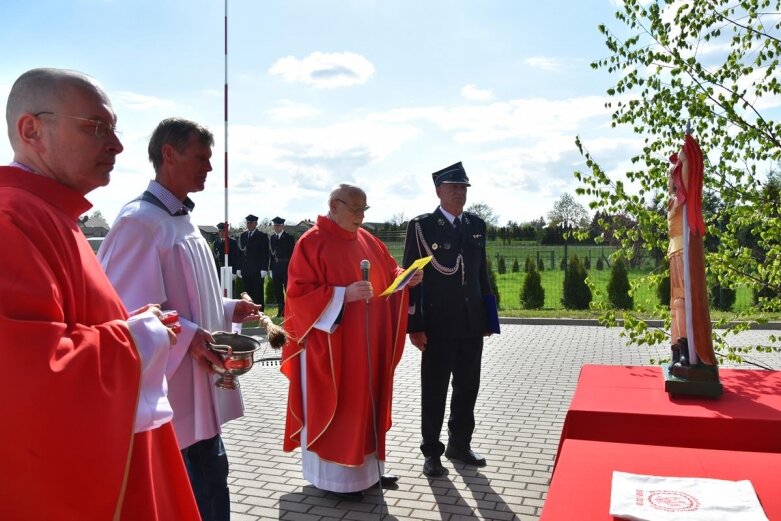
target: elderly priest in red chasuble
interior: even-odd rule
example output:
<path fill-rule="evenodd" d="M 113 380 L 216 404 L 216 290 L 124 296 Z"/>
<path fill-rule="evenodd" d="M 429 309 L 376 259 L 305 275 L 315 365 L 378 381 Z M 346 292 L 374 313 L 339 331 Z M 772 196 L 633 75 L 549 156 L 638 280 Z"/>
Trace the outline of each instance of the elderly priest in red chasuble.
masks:
<path fill-rule="evenodd" d="M 395 482 L 397 477 L 381 473 L 385 455 L 385 435 L 391 426 L 391 409 L 394 372 L 404 349 L 408 309 L 406 288 L 387 297 L 379 296 L 402 271 L 384 244 L 361 227 L 366 209 L 366 194 L 358 187 L 342 184 L 330 194 L 328 216 L 319 216 L 316 225 L 305 233 L 297 243 L 289 266 L 285 324 L 291 339 L 283 349 L 281 370 L 290 380 L 284 444 L 284 450 L 291 451 L 301 445 L 304 477 L 316 487 L 343 496 L 361 496 L 364 490 L 380 482 L 385 485 Z M 364 260 L 369 260 L 368 280 L 364 280 L 361 265 Z M 420 284 L 423 272 L 417 272 L 409 286 Z M 378 435 L 375 440 L 374 418 Z"/>

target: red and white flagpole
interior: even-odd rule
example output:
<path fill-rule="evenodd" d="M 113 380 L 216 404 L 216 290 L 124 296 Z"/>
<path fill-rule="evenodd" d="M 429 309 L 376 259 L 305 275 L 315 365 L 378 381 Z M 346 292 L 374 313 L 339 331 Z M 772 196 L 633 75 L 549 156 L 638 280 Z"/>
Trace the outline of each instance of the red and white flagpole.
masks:
<path fill-rule="evenodd" d="M 224 261 L 221 275 L 223 290 L 223 295 L 228 298 L 232 297 L 232 269 L 229 262 L 229 231 L 228 208 L 228 103 L 228 0 L 225 0 L 224 5 L 224 212 L 224 223 L 226 234 L 224 242 Z"/>

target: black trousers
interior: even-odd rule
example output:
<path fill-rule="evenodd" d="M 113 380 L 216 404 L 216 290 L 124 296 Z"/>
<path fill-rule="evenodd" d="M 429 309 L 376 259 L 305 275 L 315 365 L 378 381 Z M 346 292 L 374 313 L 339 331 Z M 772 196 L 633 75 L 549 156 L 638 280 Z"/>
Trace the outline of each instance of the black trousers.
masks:
<path fill-rule="evenodd" d="M 287 280 L 288 262 L 279 262 L 275 264 L 272 272 L 273 278 L 273 283 L 275 299 L 278 304 L 278 316 L 284 316 L 284 309 L 285 293 Z"/>
<path fill-rule="evenodd" d="M 203 521 L 228 521 L 230 517 L 230 503 L 228 483 L 229 467 L 227 455 L 221 437 L 218 435 L 213 438 L 199 441 L 181 451 L 201 516 Z"/>
<path fill-rule="evenodd" d="M 242 278 L 245 290 L 252 299 L 254 303 L 264 306 L 264 279 L 260 274 L 254 275 L 246 275 L 242 273 Z"/>
<path fill-rule="evenodd" d="M 424 456 L 441 456 L 446 448 L 439 440 L 443 422 L 448 389 L 452 377 L 452 391 L 448 424 L 449 443 L 454 449 L 463 451 L 471 448 L 471 440 L 475 425 L 474 410 L 480 384 L 481 362 L 483 343 L 483 337 L 451 338 L 443 338 L 429 337 L 427 346 L 422 354 L 421 371 L 421 417 L 422 442 L 420 447 Z"/>

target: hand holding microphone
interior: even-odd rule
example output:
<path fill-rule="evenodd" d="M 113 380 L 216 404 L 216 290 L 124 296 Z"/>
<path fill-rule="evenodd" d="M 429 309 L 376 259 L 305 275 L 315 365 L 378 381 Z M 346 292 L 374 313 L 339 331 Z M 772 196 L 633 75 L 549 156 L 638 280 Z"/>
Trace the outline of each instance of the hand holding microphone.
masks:
<path fill-rule="evenodd" d="M 347 303 L 361 300 L 365 300 L 368 304 L 373 295 L 373 289 L 369 280 L 369 272 L 370 264 L 368 260 L 362 260 L 360 266 L 363 280 L 352 283 L 346 288 L 345 299 Z"/>
<path fill-rule="evenodd" d="M 364 259 L 360 261 L 360 266 L 362 274 L 362 280 L 368 282 L 369 282 L 369 275 L 370 263 L 368 259 Z M 370 302 L 371 294 L 366 300 L 367 305 Z M 372 290 L 370 282 L 369 284 L 369 289 Z"/>

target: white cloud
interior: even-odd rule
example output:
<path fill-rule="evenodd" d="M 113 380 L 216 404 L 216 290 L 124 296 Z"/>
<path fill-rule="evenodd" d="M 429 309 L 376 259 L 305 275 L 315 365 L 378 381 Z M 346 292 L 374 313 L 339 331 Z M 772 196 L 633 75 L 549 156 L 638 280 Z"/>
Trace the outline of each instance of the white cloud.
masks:
<path fill-rule="evenodd" d="M 156 110 L 169 108 L 174 106 L 174 102 L 152 96 L 144 95 L 128 91 L 120 91 L 112 94 L 111 98 L 117 106 L 122 106 L 130 110 L 135 111 Z"/>
<path fill-rule="evenodd" d="M 540 139 L 546 136 L 564 134 L 573 136 L 584 120 L 596 117 L 607 117 L 610 113 L 604 106 L 606 98 L 599 96 L 588 96 L 561 100 L 551 100 L 539 98 L 518 99 L 506 102 L 498 102 L 487 105 L 464 105 L 452 107 L 430 107 L 395 109 L 381 114 L 375 114 L 370 118 L 380 121 L 400 123 L 409 123 L 420 120 L 434 124 L 443 130 L 454 134 L 455 140 L 461 143 L 479 144 L 510 139 Z"/>
<path fill-rule="evenodd" d="M 524 63 L 532 67 L 548 71 L 553 71 L 560 70 L 563 65 L 559 59 L 553 58 L 537 56 L 538 57 L 531 57 L 524 60 Z"/>
<path fill-rule="evenodd" d="M 321 114 L 320 110 L 308 104 L 291 101 L 291 100 L 284 99 L 279 101 L 279 105 L 276 107 L 267 111 L 270 117 L 276 120 L 283 121 L 289 121 L 298 120 L 315 116 Z"/>
<path fill-rule="evenodd" d="M 340 182 L 354 180 L 356 173 L 375 162 L 382 160 L 419 134 L 418 130 L 410 125 L 398 124 L 382 124 L 365 120 L 357 120 L 316 128 L 277 128 L 246 126 L 231 127 L 231 140 L 232 159 L 248 167 L 248 171 L 255 172 L 248 181 L 260 183 L 277 172 L 283 172 L 287 176 L 286 184 L 293 184 L 296 188 L 327 189 Z"/>
<path fill-rule="evenodd" d="M 494 93 L 489 89 L 481 89 L 476 86 L 477 85 L 469 84 L 464 86 L 461 90 L 461 94 L 465 99 L 475 101 L 490 101 L 494 99 Z"/>
<path fill-rule="evenodd" d="M 350 182 L 366 188 L 372 208 L 368 221 L 383 221 L 403 210 L 408 217 L 430 210 L 437 204 L 429 172 L 462 159 L 473 183 L 468 201 L 486 201 L 504 219 L 523 221 L 545 215 L 562 192 L 573 193 L 577 184 L 571 173 L 584 162 L 574 145 L 574 135 L 582 134 L 586 145 L 609 170 L 628 153 L 627 141 L 604 137 L 616 131 L 608 129 L 609 113 L 601 96 L 564 99 L 525 98 L 481 104 L 434 105 L 422 107 L 402 107 L 385 111 L 342 114 L 337 122 L 321 115 L 326 124 L 313 125 L 309 120 L 278 123 L 270 118 L 261 125 L 230 125 L 230 220 L 238 222 L 249 212 L 268 217 L 278 214 L 294 220 L 313 218 L 324 211 L 329 189 L 339 182 Z M 101 199 L 111 194 L 123 203 L 145 183 L 151 173 L 142 148 L 149 136 L 122 134 L 128 148 L 109 188 L 95 192 Z M 222 220 L 222 136 L 217 134 L 213 160 L 214 170 L 207 181 L 207 190 L 195 196 L 199 224 Z M 282 99 L 277 106 L 293 115 L 316 109 L 304 104 Z M 116 214 L 107 208 L 104 214 L 109 218 Z"/>
<path fill-rule="evenodd" d="M 330 53 L 314 52 L 302 60 L 292 56 L 279 59 L 269 70 L 270 74 L 281 77 L 289 82 L 297 82 L 321 88 L 332 88 L 365 84 L 375 71 L 373 64 L 363 56 L 352 52 Z"/>

